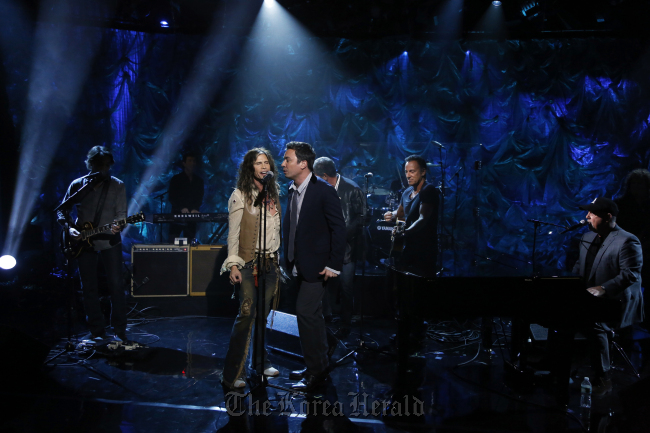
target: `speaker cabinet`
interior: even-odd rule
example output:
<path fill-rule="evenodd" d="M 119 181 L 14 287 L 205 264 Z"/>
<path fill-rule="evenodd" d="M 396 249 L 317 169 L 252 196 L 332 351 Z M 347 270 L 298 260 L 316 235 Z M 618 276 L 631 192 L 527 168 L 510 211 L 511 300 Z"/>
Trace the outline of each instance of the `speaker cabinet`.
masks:
<path fill-rule="evenodd" d="M 160 297 L 187 296 L 189 292 L 189 247 L 163 244 L 151 245 L 134 244 L 132 248 L 131 261 L 133 270 L 131 291 L 132 297 Z"/>
<path fill-rule="evenodd" d="M 221 266 L 227 257 L 227 245 L 198 245 L 190 248 L 190 296 L 206 296 L 206 292 L 219 290 L 224 285 L 222 280 L 226 279 L 226 288 L 229 274 L 220 275 L 220 270 Z"/>

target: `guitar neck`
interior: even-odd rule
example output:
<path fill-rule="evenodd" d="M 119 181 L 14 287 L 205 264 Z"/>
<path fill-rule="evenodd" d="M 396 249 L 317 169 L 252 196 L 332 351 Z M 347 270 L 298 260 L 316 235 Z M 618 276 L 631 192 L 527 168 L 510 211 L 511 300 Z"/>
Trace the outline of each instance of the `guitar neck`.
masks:
<path fill-rule="evenodd" d="M 95 228 L 84 230 L 81 232 L 83 240 L 95 235 L 110 231 L 113 225 L 126 225 L 128 222 L 126 217 L 125 219 L 117 220 L 111 223 L 106 224 Z"/>

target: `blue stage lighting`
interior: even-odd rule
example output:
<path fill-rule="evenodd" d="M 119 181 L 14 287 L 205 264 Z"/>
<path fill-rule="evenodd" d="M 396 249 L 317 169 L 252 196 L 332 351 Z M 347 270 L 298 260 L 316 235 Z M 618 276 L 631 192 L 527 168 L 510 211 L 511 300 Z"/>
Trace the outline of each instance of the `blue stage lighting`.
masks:
<path fill-rule="evenodd" d="M 403 54 L 404 55 L 408 56 L 408 52 L 406 51 L 404 51 Z"/>
<path fill-rule="evenodd" d="M 538 14 L 538 7 L 539 5 L 537 1 L 531 1 L 522 5 L 521 10 L 522 15 L 525 17 L 530 18 Z"/>
<path fill-rule="evenodd" d="M 491 2 L 493 3 L 492 4 L 495 6 L 501 6 L 501 1 L 496 0 Z"/>
<path fill-rule="evenodd" d="M 5 270 L 9 270 L 15 267 L 16 263 L 16 259 L 13 256 L 9 255 L 5 255 L 0 257 L 0 268 L 4 269 Z"/>
<path fill-rule="evenodd" d="M 161 21 L 160 22 L 161 27 L 167 28 L 169 27 L 169 23 L 167 21 L 163 20 Z"/>

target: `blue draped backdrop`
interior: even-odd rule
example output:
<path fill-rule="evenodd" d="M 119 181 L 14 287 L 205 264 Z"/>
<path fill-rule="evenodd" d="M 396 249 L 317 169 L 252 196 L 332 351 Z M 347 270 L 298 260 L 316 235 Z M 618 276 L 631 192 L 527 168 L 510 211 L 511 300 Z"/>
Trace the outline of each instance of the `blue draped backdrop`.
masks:
<path fill-rule="evenodd" d="M 267 42 L 238 36 L 222 36 L 230 60 L 213 71 L 221 85 L 189 130 L 160 177 L 144 180 L 145 169 L 158 162 L 153 156 L 163 139 L 163 130 L 177 109 L 194 63 L 206 40 L 199 35 L 151 34 L 105 28 L 91 71 L 67 128 L 34 213 L 39 215 L 48 240 L 53 236 L 50 210 L 61 199 L 69 182 L 84 173 L 83 156 L 92 145 L 108 145 L 117 157 L 113 174 L 127 182 L 127 193 L 145 213 L 159 212 L 159 201 L 150 198 L 166 190 L 170 178 L 179 171 L 180 150 L 190 148 L 199 153 L 206 192 L 202 211 L 225 211 L 240 161 L 247 150 L 258 145 L 271 149 L 279 165 L 285 142 L 295 140 L 311 142 L 320 156 L 330 156 L 340 165 L 342 173 L 363 185 L 363 173 L 374 172 L 371 186 L 382 193 L 400 173 L 404 156 L 422 154 L 432 163 L 428 177 L 437 184 L 444 168 L 446 189 L 442 223 L 444 268 L 463 276 L 475 273 L 529 273 L 534 229 L 528 218 L 570 224 L 585 216 L 576 207 L 598 196 L 616 196 L 628 170 L 649 167 L 648 126 L 650 111 L 648 61 L 638 42 L 631 40 L 597 39 L 437 42 L 392 39 L 357 41 L 343 39 L 305 40 L 297 37 L 279 50 L 262 67 L 254 70 L 241 54 L 244 47 Z M 26 93 L 31 61 L 30 54 L 18 49 L 2 53 L 14 125 L 20 130 L 27 110 Z M 547 227 L 537 234 L 537 261 L 545 274 L 558 274 L 571 265 L 575 234 L 560 235 Z M 126 232 L 125 254 L 133 243 L 157 243 L 159 228 L 145 223 Z M 140 184 L 150 185 L 150 197 L 133 197 Z M 96 30 L 78 28 L 78 37 L 98 37 Z M 374 207 L 385 206 L 383 195 L 370 199 Z M 444 144 L 443 151 L 431 143 L 432 139 Z M 204 227 L 201 232 L 205 240 L 211 227 Z"/>

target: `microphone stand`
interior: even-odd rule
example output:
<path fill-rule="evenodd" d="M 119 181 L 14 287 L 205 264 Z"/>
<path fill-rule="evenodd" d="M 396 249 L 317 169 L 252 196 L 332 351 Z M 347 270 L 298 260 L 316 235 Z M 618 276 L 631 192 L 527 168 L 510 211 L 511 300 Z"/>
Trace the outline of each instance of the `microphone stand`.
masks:
<path fill-rule="evenodd" d="M 440 168 L 441 170 L 441 194 L 440 207 L 439 228 L 440 226 L 439 235 L 438 252 L 439 252 L 437 260 L 440 264 L 440 269 L 439 273 L 442 273 L 444 269 L 442 253 L 443 249 L 441 243 L 442 239 L 444 235 L 444 218 L 445 200 L 446 178 L 446 172 L 442 152 L 444 147 L 441 145 L 439 145 Z M 434 266 L 438 266 L 437 262 Z"/>
<path fill-rule="evenodd" d="M 457 267 L 456 269 L 457 261 L 457 251 L 455 247 L 455 231 L 457 223 L 457 215 L 459 204 L 460 191 L 459 184 L 459 173 L 463 167 L 461 165 L 461 169 L 457 170 L 453 177 L 456 177 L 456 183 L 454 215 L 453 217 L 451 235 L 451 247 L 453 255 L 453 272 L 455 277 L 457 274 Z"/>
<path fill-rule="evenodd" d="M 163 211 L 163 199 L 164 195 L 168 193 L 168 191 L 166 191 L 162 193 L 154 197 L 153 196 L 153 200 L 160 198 L 160 212 L 162 215 Z M 162 224 L 160 227 L 160 243 L 162 243 Z"/>
<path fill-rule="evenodd" d="M 351 356 L 357 361 L 361 361 L 360 349 L 373 350 L 379 353 L 387 353 L 379 348 L 372 348 L 368 346 L 364 339 L 363 331 L 364 327 L 363 311 L 360 311 L 359 336 L 358 345 L 336 361 L 335 363 L 328 368 L 328 372 L 342 364 L 342 362 Z M 368 228 L 366 214 L 368 210 L 367 207 L 367 198 L 369 189 L 369 176 L 365 176 L 365 188 L 364 195 L 366 199 L 364 203 L 364 213 L 362 231 L 362 236 L 365 236 Z M 363 264 L 361 274 L 364 286 L 364 289 L 361 294 L 362 299 L 359 306 L 364 305 L 363 298 L 363 293 L 367 288 L 368 284 L 366 278 L 366 271 L 367 249 L 366 243 L 364 241 L 363 256 L 362 255 Z M 353 309 L 355 304 L 356 306 L 354 291 L 353 292 Z M 349 347 L 343 343 L 346 349 Z"/>
<path fill-rule="evenodd" d="M 557 224 L 536 220 L 532 219 L 527 219 L 528 222 L 534 223 L 534 234 L 533 239 L 532 256 L 531 260 L 532 264 L 532 276 L 535 277 L 536 275 L 536 240 L 538 229 L 543 225 L 548 225 L 563 228 L 567 228 Z"/>
<path fill-rule="evenodd" d="M 267 201 L 268 189 L 268 182 L 262 182 L 262 191 L 260 191 L 254 203 L 254 207 L 260 207 L 260 216 L 258 230 L 258 244 L 262 248 L 257 254 L 257 295 L 256 314 L 253 333 L 253 347 L 252 360 L 254 368 L 253 374 L 251 378 L 251 388 L 250 393 L 252 393 L 259 387 L 271 387 L 293 393 L 301 393 L 295 390 L 268 383 L 268 379 L 264 374 L 265 330 L 266 330 L 267 318 L 265 314 L 266 308 L 266 287 L 267 247 L 266 240 L 267 236 L 266 225 L 268 199 Z"/>

